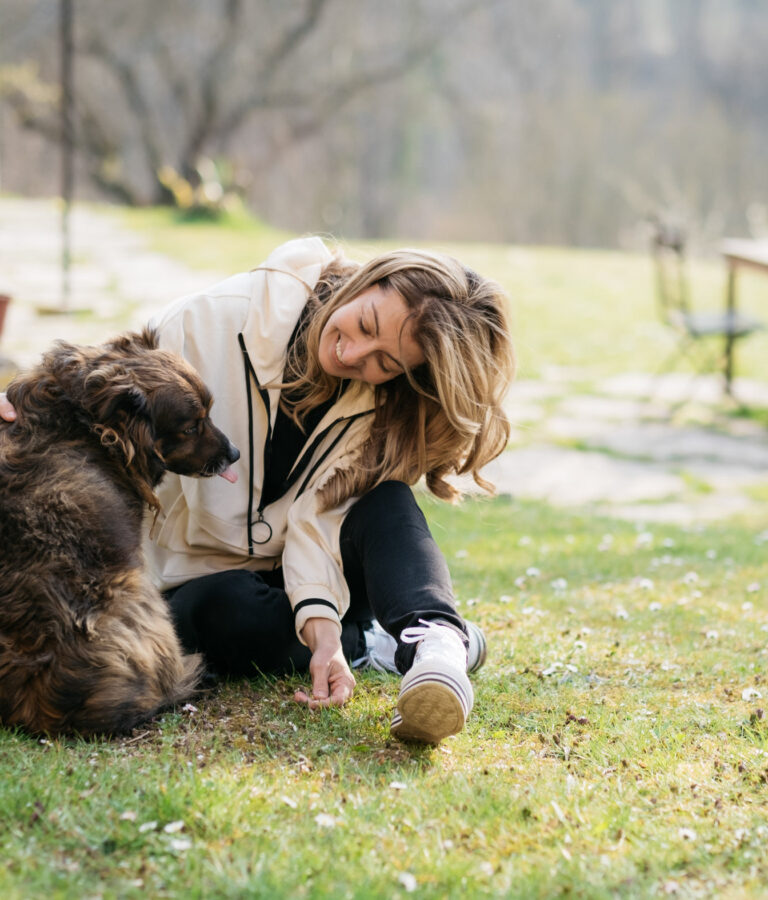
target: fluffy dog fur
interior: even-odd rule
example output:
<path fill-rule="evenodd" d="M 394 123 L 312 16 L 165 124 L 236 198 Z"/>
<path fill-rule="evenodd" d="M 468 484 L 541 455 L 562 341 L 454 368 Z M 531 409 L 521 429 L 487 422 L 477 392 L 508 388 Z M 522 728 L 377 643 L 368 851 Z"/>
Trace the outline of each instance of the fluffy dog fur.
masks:
<path fill-rule="evenodd" d="M 156 334 L 146 331 L 122 337 L 101 347 L 77 347 L 59 342 L 30 373 L 17 378 L 6 391 L 18 414 L 15 423 L 0 423 L 0 722 L 36 733 L 86 735 L 124 732 L 162 708 L 191 695 L 201 668 L 197 657 L 183 655 L 163 600 L 143 572 L 140 544 L 145 507 L 158 508 L 154 489 L 166 470 L 196 477 L 223 473 L 240 454 L 208 418 L 212 397 L 196 373 L 182 358 L 157 349 Z"/>

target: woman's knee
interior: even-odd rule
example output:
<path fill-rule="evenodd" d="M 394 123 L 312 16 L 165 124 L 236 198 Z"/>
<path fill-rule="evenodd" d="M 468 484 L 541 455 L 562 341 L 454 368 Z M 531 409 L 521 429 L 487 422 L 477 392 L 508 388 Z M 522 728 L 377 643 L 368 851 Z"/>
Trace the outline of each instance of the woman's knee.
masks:
<path fill-rule="evenodd" d="M 356 501 L 346 516 L 342 530 L 350 531 L 373 522 L 382 524 L 396 520 L 408 519 L 424 523 L 424 518 L 410 487 L 403 482 L 391 480 L 380 483 Z"/>

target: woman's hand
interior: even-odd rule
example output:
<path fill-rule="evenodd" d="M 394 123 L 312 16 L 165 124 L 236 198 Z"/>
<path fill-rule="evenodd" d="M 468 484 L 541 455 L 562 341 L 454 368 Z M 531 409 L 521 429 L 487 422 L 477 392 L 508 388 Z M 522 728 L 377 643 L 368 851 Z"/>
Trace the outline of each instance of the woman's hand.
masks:
<path fill-rule="evenodd" d="M 5 393 L 0 393 L 0 419 L 9 422 L 16 420 L 16 412 L 14 406 L 9 402 Z"/>
<path fill-rule="evenodd" d="M 312 682 L 311 696 L 301 689 L 295 692 L 294 699 L 312 709 L 331 706 L 342 706 L 352 696 L 356 682 L 342 651 L 338 627 L 332 620 L 321 618 L 312 618 L 307 620 L 302 631 L 303 636 L 313 654 L 309 666 Z"/>

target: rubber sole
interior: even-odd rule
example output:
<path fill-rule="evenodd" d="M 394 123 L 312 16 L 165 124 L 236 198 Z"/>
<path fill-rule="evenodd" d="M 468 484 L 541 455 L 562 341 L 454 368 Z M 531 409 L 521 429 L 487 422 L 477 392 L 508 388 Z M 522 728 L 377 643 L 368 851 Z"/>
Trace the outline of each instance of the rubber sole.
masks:
<path fill-rule="evenodd" d="M 393 736 L 402 740 L 411 740 L 436 744 L 444 738 L 457 733 L 463 729 L 473 704 L 473 695 L 471 686 L 465 674 L 456 672 L 456 678 L 447 672 L 438 673 L 430 670 L 416 671 L 412 669 L 405 676 L 390 730 Z"/>

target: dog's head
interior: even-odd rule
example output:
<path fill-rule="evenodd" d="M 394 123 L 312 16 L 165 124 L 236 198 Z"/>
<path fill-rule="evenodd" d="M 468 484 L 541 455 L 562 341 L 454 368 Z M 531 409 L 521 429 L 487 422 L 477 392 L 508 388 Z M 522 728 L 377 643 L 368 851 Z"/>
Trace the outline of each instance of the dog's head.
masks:
<path fill-rule="evenodd" d="M 209 418 L 213 397 L 195 370 L 181 357 L 158 348 L 156 334 L 148 329 L 140 333 L 126 335 L 100 348 L 100 355 L 92 361 L 83 383 L 82 405 L 89 415 L 104 446 L 113 446 L 150 486 L 151 506 L 156 504 L 152 490 L 166 471 L 194 477 L 221 475 L 229 481 L 235 481 L 236 477 L 229 467 L 241 454 Z"/>

